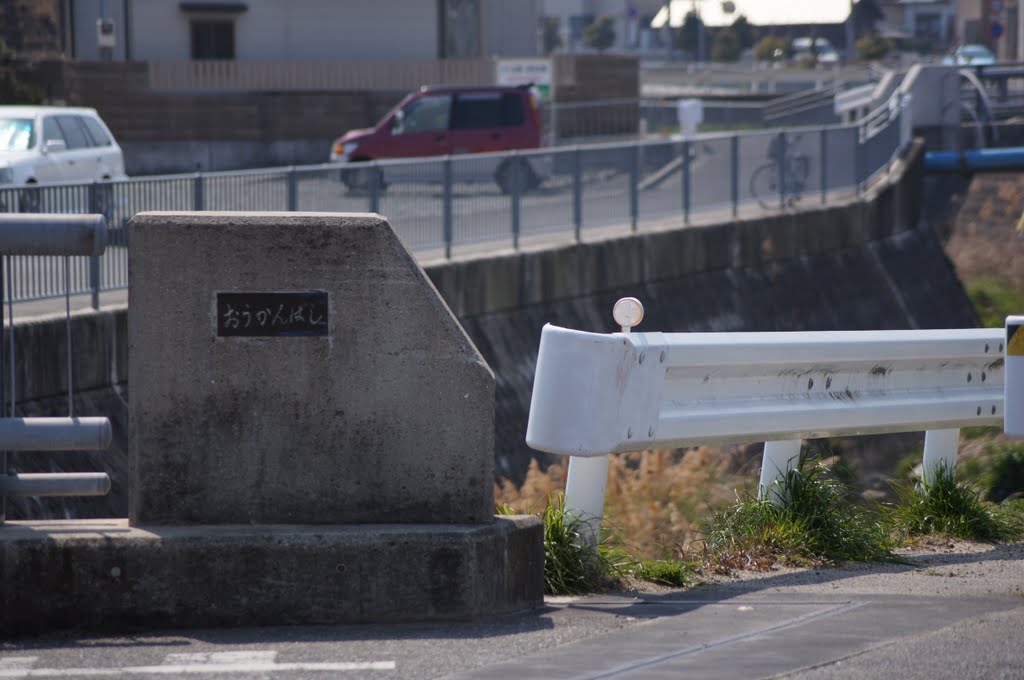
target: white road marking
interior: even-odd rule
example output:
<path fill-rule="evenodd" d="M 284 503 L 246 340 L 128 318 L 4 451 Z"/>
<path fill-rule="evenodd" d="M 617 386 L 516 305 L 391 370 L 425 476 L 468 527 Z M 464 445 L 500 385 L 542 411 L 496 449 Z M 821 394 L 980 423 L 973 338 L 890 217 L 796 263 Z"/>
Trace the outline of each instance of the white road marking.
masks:
<path fill-rule="evenodd" d="M 172 675 L 246 673 L 277 673 L 293 671 L 332 672 L 379 670 L 396 670 L 396 661 L 344 662 L 302 662 L 276 663 L 277 651 L 232 651 L 227 652 L 168 654 L 162 665 L 94 668 L 33 668 L 39 657 L 0 657 L 0 678 L 10 678 L 113 677 L 130 674 L 139 675 Z"/>

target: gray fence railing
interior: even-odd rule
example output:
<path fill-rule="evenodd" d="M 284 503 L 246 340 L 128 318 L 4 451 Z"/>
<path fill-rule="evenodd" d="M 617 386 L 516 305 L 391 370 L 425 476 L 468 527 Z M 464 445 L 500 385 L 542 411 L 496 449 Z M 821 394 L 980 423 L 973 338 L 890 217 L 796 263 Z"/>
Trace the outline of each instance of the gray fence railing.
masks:
<path fill-rule="evenodd" d="M 73 351 L 69 304 L 66 310 L 67 335 L 66 342 L 66 386 L 68 394 L 67 417 L 16 417 L 17 391 L 15 378 L 20 368 L 15 365 L 17 329 L 10 303 L 12 296 L 8 295 L 7 312 L 0 305 L 0 327 L 9 314 L 0 348 L 0 526 L 5 521 L 6 496 L 68 496 L 105 495 L 112 485 L 109 476 L 102 472 L 81 472 L 73 473 L 45 472 L 9 474 L 8 452 L 104 450 L 109 446 L 112 436 L 110 421 L 104 417 L 76 417 L 74 411 Z M 65 262 L 63 281 L 70 281 L 70 256 L 100 257 L 106 246 L 105 219 L 99 215 L 9 215 L 0 215 L 0 298 L 4 299 L 3 290 L 12 286 L 12 260 L 27 257 L 60 256 Z"/>
<path fill-rule="evenodd" d="M 542 241 L 592 238 L 624 225 L 635 231 L 675 224 L 682 225 L 850 198 L 883 170 L 906 140 L 899 123 L 905 107 L 888 105 L 871 119 L 871 127 L 847 125 L 677 137 L 625 143 L 549 147 L 533 151 L 278 168 L 151 177 L 80 185 L 63 184 L 0 188 L 0 210 L 57 213 L 98 213 L 106 216 L 110 242 L 105 255 L 78 259 L 68 269 L 67 284 L 71 294 L 91 294 L 96 307 L 100 293 L 127 287 L 126 223 L 138 212 L 157 210 L 288 211 L 378 212 L 386 216 L 407 245 L 423 262 Z M 64 262 L 44 255 L 13 258 L 8 299 L 21 302 L 63 295 Z"/>

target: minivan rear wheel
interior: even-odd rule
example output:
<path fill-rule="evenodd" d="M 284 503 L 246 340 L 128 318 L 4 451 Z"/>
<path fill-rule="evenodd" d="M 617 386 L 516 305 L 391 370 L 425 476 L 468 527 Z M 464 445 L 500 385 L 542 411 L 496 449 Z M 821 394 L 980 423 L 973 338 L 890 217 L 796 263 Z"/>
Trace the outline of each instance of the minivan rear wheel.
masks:
<path fill-rule="evenodd" d="M 508 194 L 516 193 L 521 194 L 537 186 L 537 178 L 528 162 L 521 158 L 510 158 L 503 161 L 496 170 L 495 181 L 503 193 Z"/>

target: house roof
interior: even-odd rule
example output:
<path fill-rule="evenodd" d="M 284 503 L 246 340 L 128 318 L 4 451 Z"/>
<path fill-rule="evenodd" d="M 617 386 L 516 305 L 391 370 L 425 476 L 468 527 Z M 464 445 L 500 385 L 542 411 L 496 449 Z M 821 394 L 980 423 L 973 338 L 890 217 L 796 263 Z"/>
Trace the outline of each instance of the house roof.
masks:
<path fill-rule="evenodd" d="M 851 11 L 851 0 L 799 0 L 795 2 L 781 2 L 777 0 L 671 0 L 669 6 L 671 27 L 679 27 L 684 23 L 685 17 L 690 11 L 697 11 L 706 26 L 715 27 L 731 25 L 739 15 L 745 16 L 749 23 L 757 26 L 821 24 L 839 24 L 845 22 Z M 652 29 L 664 27 L 667 11 L 664 5 L 651 22 Z"/>

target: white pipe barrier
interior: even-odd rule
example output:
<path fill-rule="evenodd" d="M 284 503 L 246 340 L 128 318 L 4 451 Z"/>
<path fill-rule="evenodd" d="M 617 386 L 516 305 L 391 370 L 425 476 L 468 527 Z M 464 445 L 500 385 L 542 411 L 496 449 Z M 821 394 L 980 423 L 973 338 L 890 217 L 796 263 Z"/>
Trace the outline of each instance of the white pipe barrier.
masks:
<path fill-rule="evenodd" d="M 608 453 L 766 440 L 761 479 L 761 495 L 795 466 L 801 439 L 884 433 L 927 431 L 924 461 L 926 480 L 942 465 L 952 466 L 956 459 L 958 428 L 1003 423 L 1004 329 L 708 333 L 590 333 L 546 325 L 542 331 L 526 438 L 527 444 L 536 450 L 570 456 L 565 508 L 598 526 L 602 510 Z"/>
<path fill-rule="evenodd" d="M 102 255 L 108 242 L 105 216 L 94 214 L 18 214 L 0 214 L 0 253 L 7 255 L 69 255 L 92 256 Z"/>
<path fill-rule="evenodd" d="M 112 439 L 111 425 L 107 417 L 38 417 L 18 418 L 0 418 L 0 450 L 9 451 L 61 451 L 84 450 L 104 450 L 108 448 Z"/>

